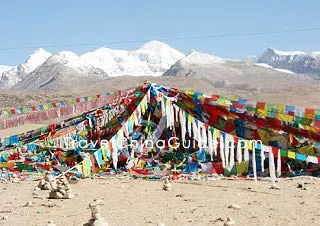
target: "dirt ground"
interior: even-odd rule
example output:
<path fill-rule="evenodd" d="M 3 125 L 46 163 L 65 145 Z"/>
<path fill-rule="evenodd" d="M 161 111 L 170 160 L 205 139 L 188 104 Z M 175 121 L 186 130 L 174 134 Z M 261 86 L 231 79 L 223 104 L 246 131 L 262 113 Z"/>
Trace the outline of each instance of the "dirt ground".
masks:
<path fill-rule="evenodd" d="M 48 203 L 48 191 L 33 191 L 38 182 L 32 181 L 23 181 L 19 183 L 0 184 L 0 218 L 8 215 L 8 220 L 0 220 L 0 226 L 45 226 L 48 220 L 52 220 L 58 226 L 81 226 L 89 221 L 91 215 L 87 205 L 94 199 L 100 199 L 104 202 L 101 207 L 103 216 L 111 226 L 131 226 L 156 225 L 161 222 L 167 226 L 190 225 L 196 226 L 211 225 L 223 225 L 228 216 L 238 225 L 320 225 L 320 195 L 319 191 L 320 179 L 306 177 L 290 180 L 281 178 L 278 184 L 281 190 L 270 190 L 270 181 L 263 181 L 233 180 L 199 181 L 180 181 L 172 183 L 172 191 L 162 191 L 162 181 L 154 181 L 127 179 L 109 179 L 97 180 L 87 179 L 71 185 L 76 197 L 71 200 L 50 200 L 57 206 L 47 207 L 41 205 Z M 303 182 L 306 187 L 306 191 L 296 187 L 298 182 Z M 240 209 L 227 208 L 233 204 L 240 205 Z M 29 201 L 33 202 L 32 207 L 23 207 Z"/>

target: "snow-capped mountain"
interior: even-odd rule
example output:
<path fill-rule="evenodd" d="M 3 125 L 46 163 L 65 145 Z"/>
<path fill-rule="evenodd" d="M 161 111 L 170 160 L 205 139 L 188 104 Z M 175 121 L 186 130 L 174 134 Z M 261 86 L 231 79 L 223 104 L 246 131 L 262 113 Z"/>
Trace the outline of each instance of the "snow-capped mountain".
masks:
<path fill-rule="evenodd" d="M 310 53 L 298 51 L 288 52 L 280 51 L 273 48 L 268 48 L 259 58 L 256 63 L 262 63 L 267 64 L 275 68 L 282 69 L 286 69 L 296 73 L 311 74 L 320 74 L 320 52 L 310 52 Z"/>
<path fill-rule="evenodd" d="M 186 76 L 190 76 L 193 74 L 191 69 L 195 66 L 214 68 L 221 67 L 224 63 L 225 65 L 225 60 L 216 56 L 198 52 L 196 51 L 191 51 L 191 52 L 171 66 L 169 70 L 168 70 L 163 74 L 166 76 L 178 76 L 182 75 Z M 185 71 L 189 71 L 186 74 Z"/>
<path fill-rule="evenodd" d="M 30 73 L 45 62 L 45 60 L 49 58 L 52 54 L 48 52 L 41 48 L 31 54 L 25 63 L 12 67 L 11 66 L 9 70 L 6 70 L 2 71 L 0 68 L 0 88 L 10 88 L 21 81 L 26 75 Z"/>
<path fill-rule="evenodd" d="M 127 75 L 132 76 L 201 76 L 218 86 L 223 86 L 227 84 L 247 84 L 248 80 L 253 79 L 257 80 L 251 84 L 258 86 L 263 83 L 264 76 L 278 77 L 287 82 L 287 80 L 298 78 L 294 73 L 309 73 L 320 74 L 320 52 L 305 53 L 297 51 L 295 52 L 284 52 L 269 48 L 263 55 L 249 57 L 247 60 L 241 61 L 223 59 L 213 55 L 193 51 L 186 55 L 164 43 L 157 41 L 152 41 L 143 45 L 138 49 L 134 51 L 120 50 L 116 50 L 108 48 L 100 48 L 92 52 L 89 52 L 79 56 L 73 52 L 67 51 L 56 53 L 50 53 L 43 49 L 40 49 L 31 54 L 26 62 L 17 66 L 0 66 L 0 88 L 17 88 L 25 90 L 36 89 L 51 89 L 71 87 L 80 83 L 87 83 L 91 81 L 100 81 L 107 78 Z M 288 79 L 287 76 L 294 76 Z"/>
<path fill-rule="evenodd" d="M 168 45 L 164 43 L 157 41 L 152 41 L 145 44 L 139 49 L 135 51 L 115 50 L 107 48 L 99 48 L 98 50 L 84 54 L 81 57 L 84 61 L 92 65 L 97 68 L 99 68 L 108 73 L 109 76 L 112 77 L 125 75 L 138 76 L 160 76 L 173 64 L 178 60 L 184 57 L 184 54 L 172 48 Z"/>
<path fill-rule="evenodd" d="M 287 71 L 279 70 L 267 65 L 259 65 L 249 62 L 233 60 L 227 60 L 211 55 L 194 51 L 178 61 L 168 70 L 162 76 L 179 77 L 183 80 L 183 77 L 194 77 L 207 82 L 208 86 L 212 86 L 218 88 L 228 89 L 255 93 L 259 92 L 267 87 L 278 88 L 289 87 L 300 82 L 306 83 L 306 81 L 310 81 L 312 79 L 304 75 L 300 75 Z"/>
<path fill-rule="evenodd" d="M 42 65 L 38 67 L 30 73 L 25 76 L 14 88 L 26 90 L 31 90 L 44 88 L 65 88 L 74 86 L 76 84 L 86 83 L 90 80 L 94 81 L 95 80 L 104 79 L 108 77 L 107 73 L 87 63 L 77 55 L 75 53 L 68 51 L 64 51 L 59 53 L 51 55 Z"/>
<path fill-rule="evenodd" d="M 42 48 L 33 53 L 25 63 L 11 68 L 4 67 L 0 72 L 0 88 L 9 88 L 13 87 L 26 89 L 39 87 L 49 83 L 53 80 L 66 80 L 66 76 L 70 76 L 69 81 L 74 80 L 79 77 L 94 79 L 104 79 L 109 76 L 112 77 L 127 75 L 134 76 L 161 76 L 173 64 L 178 60 L 184 57 L 184 54 L 164 43 L 157 41 L 152 41 L 145 44 L 136 51 L 116 50 L 105 48 L 100 48 L 95 51 L 87 53 L 79 56 L 72 52 L 66 51 L 53 54 L 47 52 Z"/>

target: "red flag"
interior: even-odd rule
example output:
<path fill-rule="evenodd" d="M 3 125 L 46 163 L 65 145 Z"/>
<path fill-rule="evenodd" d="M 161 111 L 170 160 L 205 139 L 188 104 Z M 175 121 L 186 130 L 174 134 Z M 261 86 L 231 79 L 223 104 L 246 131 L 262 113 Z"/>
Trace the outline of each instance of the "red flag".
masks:
<path fill-rule="evenodd" d="M 272 147 L 272 152 L 274 156 L 274 159 L 277 159 L 278 157 L 278 155 L 279 149 L 275 147 Z"/>
<path fill-rule="evenodd" d="M 266 103 L 261 102 L 257 102 L 257 103 L 256 107 L 260 109 L 265 109 L 265 107 Z"/>

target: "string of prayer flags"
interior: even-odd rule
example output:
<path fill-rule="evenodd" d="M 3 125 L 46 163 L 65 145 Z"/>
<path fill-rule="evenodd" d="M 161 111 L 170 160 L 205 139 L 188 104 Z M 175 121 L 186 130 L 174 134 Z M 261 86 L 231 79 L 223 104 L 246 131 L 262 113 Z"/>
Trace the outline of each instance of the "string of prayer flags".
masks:
<path fill-rule="evenodd" d="M 78 103 L 84 103 L 90 101 L 94 101 L 108 97 L 112 95 L 117 96 L 123 96 L 124 94 L 128 94 L 134 90 L 131 87 L 130 89 L 114 91 L 112 94 L 108 92 L 91 96 L 79 97 L 66 100 L 67 101 L 50 102 L 36 106 L 32 106 L 20 107 L 11 109 L 3 110 L 0 111 L 0 118 L 5 117 L 9 117 L 16 114 L 22 114 L 40 111 L 48 110 L 54 108 L 60 108 L 68 105 L 72 105 Z"/>

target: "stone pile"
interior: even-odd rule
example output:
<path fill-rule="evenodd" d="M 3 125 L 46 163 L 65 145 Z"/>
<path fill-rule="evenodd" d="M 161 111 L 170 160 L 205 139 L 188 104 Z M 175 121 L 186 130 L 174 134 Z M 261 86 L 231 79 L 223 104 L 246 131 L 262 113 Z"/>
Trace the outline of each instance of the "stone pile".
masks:
<path fill-rule="evenodd" d="M 54 221 L 49 220 L 47 225 L 45 226 L 57 226 L 52 222 Z"/>
<path fill-rule="evenodd" d="M 224 226 L 230 226 L 235 225 L 235 222 L 231 219 L 233 218 L 228 217 L 226 223 L 225 221 Z"/>
<path fill-rule="evenodd" d="M 102 217 L 100 212 L 101 212 L 100 208 L 99 204 L 100 206 L 99 200 L 95 200 L 89 204 L 89 206 L 91 213 L 91 218 L 88 223 L 83 226 L 108 226 L 108 224 L 104 218 L 105 217 Z"/>
<path fill-rule="evenodd" d="M 49 194 L 49 198 L 56 199 L 71 199 L 75 196 L 74 195 L 71 188 L 69 183 L 66 177 L 63 177 L 59 180 L 61 181 L 50 181 L 51 189 L 52 189 Z"/>
<path fill-rule="evenodd" d="M 41 190 L 51 190 L 51 186 L 50 182 L 54 181 L 54 177 L 49 173 L 46 173 L 44 177 L 45 178 L 41 180 L 35 189 L 36 190 L 40 189 Z"/>
<path fill-rule="evenodd" d="M 172 190 L 172 186 L 168 178 L 166 178 L 163 185 L 163 190 L 168 191 Z"/>

